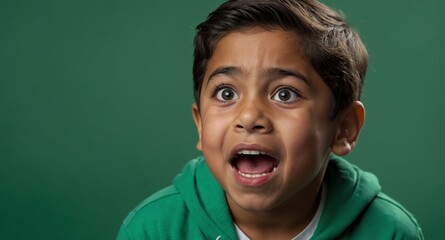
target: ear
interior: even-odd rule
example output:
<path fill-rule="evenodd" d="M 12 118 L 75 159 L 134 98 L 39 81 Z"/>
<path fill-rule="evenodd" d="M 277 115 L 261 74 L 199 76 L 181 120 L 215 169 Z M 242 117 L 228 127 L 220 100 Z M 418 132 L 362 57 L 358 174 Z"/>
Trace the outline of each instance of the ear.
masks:
<path fill-rule="evenodd" d="M 199 110 L 196 104 L 197 103 L 193 103 L 192 108 L 192 114 L 198 133 L 198 141 L 196 145 L 197 150 L 202 151 L 202 145 L 201 136 L 202 131 L 201 118 Z"/>
<path fill-rule="evenodd" d="M 332 152 L 337 155 L 342 156 L 346 155 L 352 151 L 355 146 L 358 139 L 359 134 L 364 122 L 365 116 L 365 109 L 363 105 L 360 101 L 354 101 L 350 106 L 340 113 L 337 119 L 337 128 L 331 147 Z"/>

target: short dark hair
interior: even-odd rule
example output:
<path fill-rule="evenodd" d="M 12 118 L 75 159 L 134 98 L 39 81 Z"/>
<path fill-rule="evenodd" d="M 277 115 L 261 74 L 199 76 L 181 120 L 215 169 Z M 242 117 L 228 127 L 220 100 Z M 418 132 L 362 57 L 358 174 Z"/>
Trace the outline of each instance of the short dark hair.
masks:
<path fill-rule="evenodd" d="M 193 73 L 195 101 L 199 108 L 202 83 L 207 66 L 220 39 L 229 33 L 258 26 L 267 29 L 281 29 L 294 32 L 299 36 L 301 44 L 301 53 L 312 65 L 332 92 L 334 97 L 332 117 L 334 118 L 339 112 L 347 107 L 352 102 L 360 99 L 361 92 L 367 68 L 368 56 L 366 49 L 357 33 L 347 24 L 341 15 L 323 4 L 315 0 L 230 0 L 223 4 L 208 16 L 206 20 L 197 26 L 197 33 L 194 40 L 194 56 Z"/>

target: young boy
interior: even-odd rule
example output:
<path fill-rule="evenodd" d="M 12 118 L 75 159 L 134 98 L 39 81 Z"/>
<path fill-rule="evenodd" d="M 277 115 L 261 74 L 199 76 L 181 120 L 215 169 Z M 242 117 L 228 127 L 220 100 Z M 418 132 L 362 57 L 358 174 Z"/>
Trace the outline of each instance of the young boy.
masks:
<path fill-rule="evenodd" d="M 348 154 L 354 147 L 364 120 L 365 110 L 359 99 L 367 66 L 367 52 L 360 39 L 338 14 L 315 0 L 233 0 L 222 5 L 197 27 L 193 72 L 194 78 L 195 104 L 192 111 L 199 137 L 197 148 L 202 151 L 203 157 L 192 160 L 174 180 L 174 184 L 151 196 L 130 213 L 121 228 L 118 239 L 341 239 L 424 239 L 415 218 L 399 204 L 381 192 L 376 176 L 361 170 L 339 157 Z"/>

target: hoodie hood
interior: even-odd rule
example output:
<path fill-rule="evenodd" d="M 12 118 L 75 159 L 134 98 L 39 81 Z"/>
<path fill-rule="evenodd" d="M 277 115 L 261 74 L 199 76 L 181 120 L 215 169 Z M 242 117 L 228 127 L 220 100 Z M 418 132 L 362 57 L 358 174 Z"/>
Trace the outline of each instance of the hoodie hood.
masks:
<path fill-rule="evenodd" d="M 333 239 L 337 237 L 347 229 L 360 215 L 364 211 L 380 190 L 380 186 L 377 179 L 373 174 L 365 172 L 341 158 L 336 156 L 332 156 L 327 168 L 324 181 L 327 187 L 327 193 L 325 205 L 318 225 L 312 239 Z M 183 170 L 183 172 L 174 179 L 174 185 L 183 199 L 190 213 L 191 218 L 193 219 L 207 238 L 220 240 L 227 239 L 237 239 L 237 236 L 223 190 L 213 176 L 203 158 L 203 156 L 188 163 Z"/>
<path fill-rule="evenodd" d="M 371 173 L 362 170 L 343 159 L 337 156 L 332 156 L 327 168 L 324 181 L 327 185 L 327 193 L 326 202 L 317 228 L 312 239 L 335 239 L 353 224 L 367 208 L 372 201 L 381 190 L 377 177 Z"/>
<path fill-rule="evenodd" d="M 175 187 L 181 195 L 189 211 L 191 216 L 204 234 L 207 239 L 216 239 L 220 240 L 227 239 L 237 239 L 237 235 L 233 223 L 226 201 L 224 192 L 210 171 L 202 156 L 188 163 L 184 168 L 183 172 L 176 177 L 173 182 Z"/>

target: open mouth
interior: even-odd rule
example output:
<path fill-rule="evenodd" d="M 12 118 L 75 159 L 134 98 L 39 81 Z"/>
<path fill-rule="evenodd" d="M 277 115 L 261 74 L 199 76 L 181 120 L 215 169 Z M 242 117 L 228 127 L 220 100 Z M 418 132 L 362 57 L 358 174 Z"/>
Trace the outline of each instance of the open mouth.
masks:
<path fill-rule="evenodd" d="M 263 152 L 255 150 L 242 150 L 237 152 L 233 158 L 231 159 L 230 163 L 233 169 L 237 171 L 241 176 L 248 178 L 259 178 L 264 177 L 276 171 L 279 164 L 279 161 L 273 157 Z"/>

